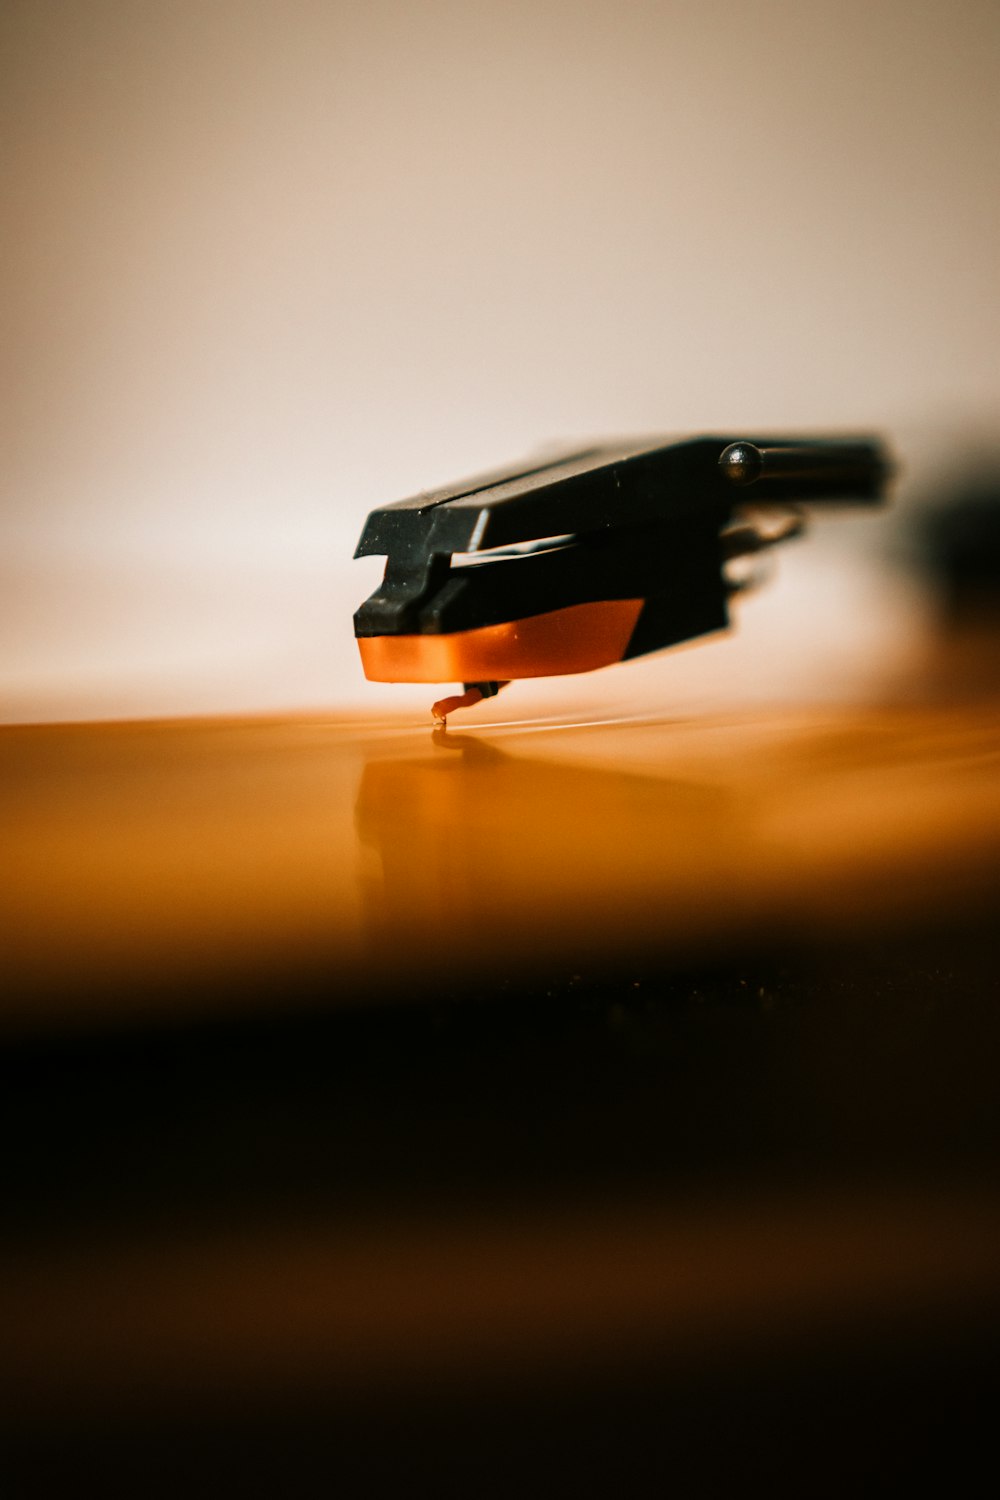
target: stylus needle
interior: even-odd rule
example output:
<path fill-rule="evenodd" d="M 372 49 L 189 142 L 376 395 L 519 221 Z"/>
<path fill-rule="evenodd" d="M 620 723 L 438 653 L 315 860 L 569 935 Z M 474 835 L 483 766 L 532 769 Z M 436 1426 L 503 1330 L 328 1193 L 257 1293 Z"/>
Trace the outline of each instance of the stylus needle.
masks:
<path fill-rule="evenodd" d="M 482 700 L 493 697 L 504 687 L 508 685 L 507 680 L 468 682 L 463 683 L 463 693 L 439 700 L 432 705 L 432 715 L 438 725 L 445 726 L 447 715 L 457 709 L 470 708 Z"/>
<path fill-rule="evenodd" d="M 483 700 L 484 694 L 478 686 L 471 686 L 462 694 L 449 696 L 435 702 L 432 706 L 432 715 L 436 724 L 445 725 L 448 715 L 457 710 L 471 707 Z"/>

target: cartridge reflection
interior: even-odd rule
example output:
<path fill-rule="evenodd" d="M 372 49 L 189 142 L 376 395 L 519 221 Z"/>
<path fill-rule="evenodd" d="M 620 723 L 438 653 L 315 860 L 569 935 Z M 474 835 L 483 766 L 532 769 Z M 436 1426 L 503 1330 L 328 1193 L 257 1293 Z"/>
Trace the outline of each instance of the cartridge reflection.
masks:
<path fill-rule="evenodd" d="M 686 933 L 716 921 L 718 895 L 728 884 L 729 857 L 739 839 L 738 810 L 725 788 L 513 755 L 475 735 L 436 731 L 425 754 L 401 759 L 372 759 L 364 767 L 355 811 L 360 843 L 371 855 L 363 882 L 363 904 L 375 959 L 390 959 L 386 946 L 405 942 L 434 965 L 533 957 L 543 952 L 594 955 L 619 947 L 630 935 L 647 943 L 661 936 L 676 947 Z"/>

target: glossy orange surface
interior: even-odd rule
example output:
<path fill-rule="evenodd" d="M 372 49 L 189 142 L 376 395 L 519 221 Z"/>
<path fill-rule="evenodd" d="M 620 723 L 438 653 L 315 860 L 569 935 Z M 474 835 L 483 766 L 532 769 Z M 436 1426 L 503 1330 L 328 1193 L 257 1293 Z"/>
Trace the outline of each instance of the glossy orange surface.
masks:
<path fill-rule="evenodd" d="M 600 601 L 576 605 L 509 622 L 440 635 L 421 634 L 362 637 L 357 640 L 367 679 L 385 682 L 511 681 L 515 679 L 591 671 L 621 661 L 643 606 L 642 599 Z"/>
<path fill-rule="evenodd" d="M 0 1253 L 1 1403 L 33 1477 L 39 1453 L 172 1451 L 207 1432 L 221 1452 L 232 1429 L 252 1470 L 256 1434 L 272 1430 L 282 1459 L 309 1439 L 357 1453 L 364 1473 L 386 1430 L 443 1431 L 447 1450 L 486 1417 L 512 1439 L 551 1430 L 563 1464 L 597 1420 L 629 1434 L 633 1401 L 650 1404 L 649 1453 L 701 1421 L 697 1460 L 770 1379 L 757 1422 L 772 1445 L 775 1410 L 792 1432 L 813 1412 L 812 1389 L 843 1356 L 882 1437 L 888 1392 L 916 1349 L 933 1416 L 954 1388 L 962 1407 L 996 1348 L 1000 1215 L 996 1192 L 994 940 L 1000 848 L 1000 701 L 980 690 L 960 704 L 928 690 L 922 702 L 677 719 L 491 722 L 475 710 L 447 732 L 397 719 L 300 716 L 13 728 L 0 733 L 0 794 L 5 830 L 2 1025 L 11 1235 Z M 905 1383 L 894 1398 L 908 1435 L 914 1414 Z M 455 1461 L 466 1474 L 479 1459 L 474 1435 Z M 708 1379 L 693 1418 L 681 1398 Z M 562 1407 L 575 1390 L 596 1418 Z"/>
<path fill-rule="evenodd" d="M 0 734 L 5 835 L 4 875 L 6 995 L 0 1015 L 7 1026 L 121 1004 L 185 1006 L 185 985 L 314 966 L 331 976 L 334 1002 L 475 972 L 516 974 L 548 962 L 613 963 L 645 951 L 698 959 L 733 941 L 770 943 L 902 922 L 975 904 L 993 884 L 1000 848 L 1000 710 L 993 702 L 756 714 L 677 721 L 513 723 L 438 731 L 401 721 L 311 717 L 14 728 Z"/>

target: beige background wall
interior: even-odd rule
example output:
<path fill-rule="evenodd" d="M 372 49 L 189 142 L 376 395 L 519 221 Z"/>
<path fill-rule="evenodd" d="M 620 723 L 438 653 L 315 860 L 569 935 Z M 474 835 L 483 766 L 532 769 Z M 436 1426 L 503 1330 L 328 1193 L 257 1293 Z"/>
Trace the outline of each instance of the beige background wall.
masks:
<path fill-rule="evenodd" d="M 375 581 L 379 565 L 348 561 L 368 508 L 566 436 L 746 426 L 874 426 L 892 432 L 914 486 L 954 444 L 995 431 L 1000 410 L 1000 7 L 992 0 L 734 3 L 399 0 L 5 0 L 0 108 L 4 162 L 0 547 L 0 712 L 8 719 L 425 700 L 424 689 L 367 689 L 355 662 L 349 614 Z M 864 632 L 844 616 L 874 607 L 878 591 L 860 568 L 847 583 L 821 546 L 795 554 L 751 629 L 783 636 L 808 598 L 821 617 L 812 651 L 832 683 Z M 626 673 L 612 696 L 693 690 L 692 654 Z M 733 656 L 732 679 L 777 696 L 806 660 L 769 679 L 751 640 Z"/>

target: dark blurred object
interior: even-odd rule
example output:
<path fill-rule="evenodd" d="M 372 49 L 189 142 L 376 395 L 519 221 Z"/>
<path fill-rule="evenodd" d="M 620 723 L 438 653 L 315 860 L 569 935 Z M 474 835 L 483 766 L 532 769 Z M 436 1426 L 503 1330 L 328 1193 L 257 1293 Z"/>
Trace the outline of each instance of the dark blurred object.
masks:
<path fill-rule="evenodd" d="M 1000 460 L 968 466 L 950 482 L 938 486 L 934 497 L 919 507 L 913 529 L 917 562 L 928 583 L 933 602 L 934 640 L 928 657 L 922 665 L 923 689 L 939 695 L 976 696 L 993 692 L 1000 681 Z"/>
<path fill-rule="evenodd" d="M 1000 464 L 995 468 L 972 471 L 950 492 L 943 494 L 936 504 L 925 506 L 916 526 L 921 559 L 939 598 L 944 619 L 949 626 L 1000 613 Z"/>

